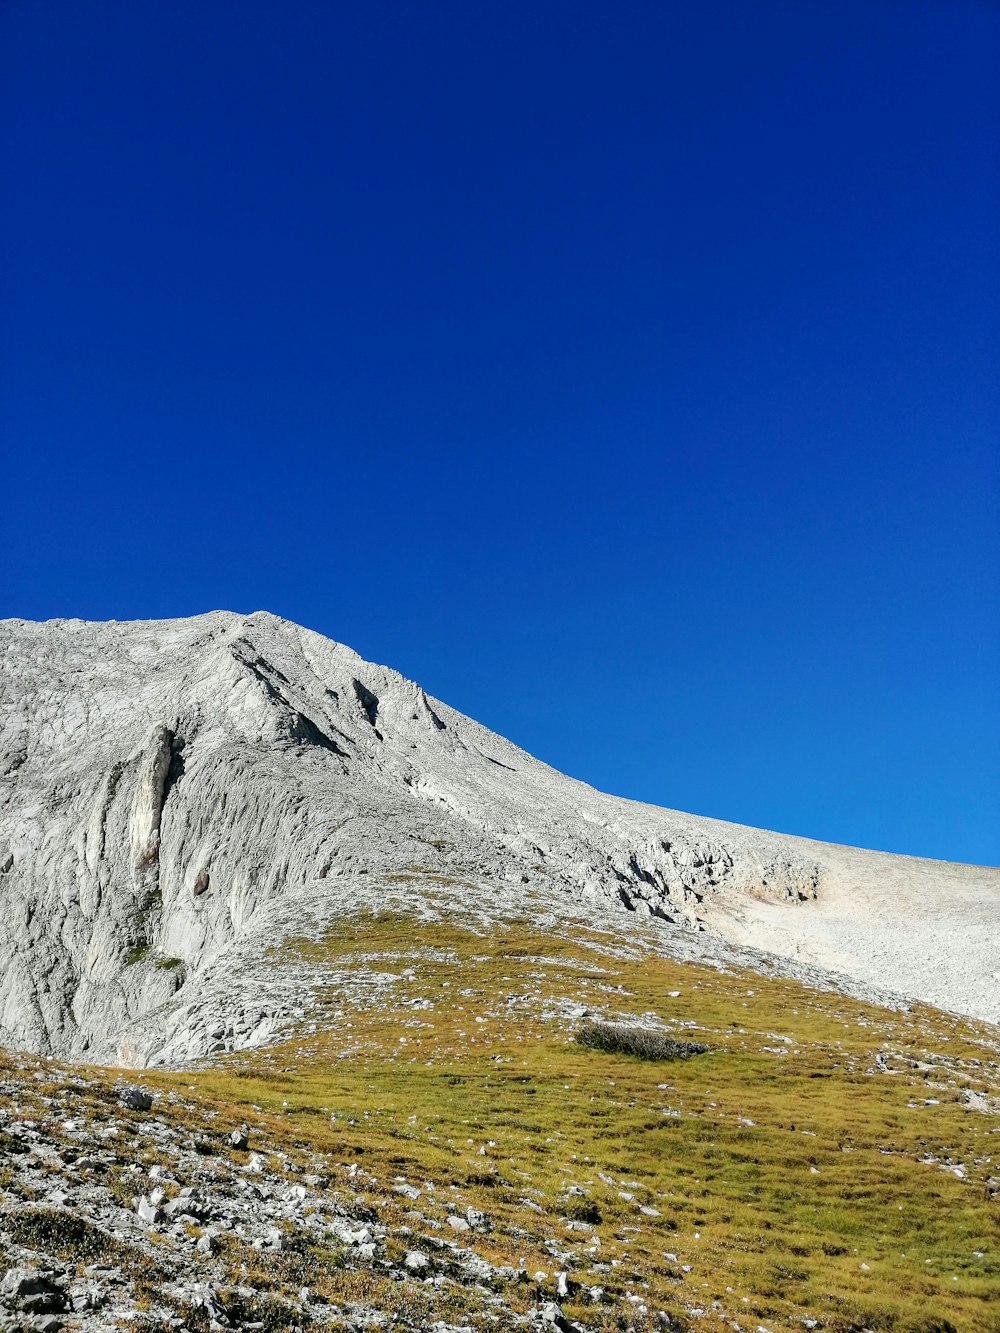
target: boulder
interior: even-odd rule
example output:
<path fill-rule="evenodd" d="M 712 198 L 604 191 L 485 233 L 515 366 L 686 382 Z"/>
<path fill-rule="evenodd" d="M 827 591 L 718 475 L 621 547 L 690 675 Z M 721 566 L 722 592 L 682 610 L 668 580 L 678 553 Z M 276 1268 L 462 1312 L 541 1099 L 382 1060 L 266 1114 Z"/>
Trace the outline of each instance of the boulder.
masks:
<path fill-rule="evenodd" d="M 18 1267 L 7 1270 L 0 1286 L 0 1296 L 5 1304 L 24 1314 L 39 1315 L 61 1312 L 67 1308 L 67 1296 L 55 1279 L 56 1275 L 52 1270 L 44 1270 Z"/>
<path fill-rule="evenodd" d="M 147 1112 L 152 1109 L 153 1101 L 151 1094 L 139 1088 L 132 1087 L 123 1090 L 119 1097 L 120 1104 L 127 1109 L 139 1112 Z"/>

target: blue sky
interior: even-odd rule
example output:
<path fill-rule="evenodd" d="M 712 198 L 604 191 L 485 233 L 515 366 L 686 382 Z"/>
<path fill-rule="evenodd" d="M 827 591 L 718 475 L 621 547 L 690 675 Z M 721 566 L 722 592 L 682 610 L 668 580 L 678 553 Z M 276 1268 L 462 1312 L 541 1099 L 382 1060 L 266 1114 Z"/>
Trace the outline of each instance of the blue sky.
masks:
<path fill-rule="evenodd" d="M 997 392 L 999 7 L 986 2 L 592 3 L 271 3 L 10 0 L 0 9 L 2 325 L 0 400 L 6 477 L 0 556 L 0 615 L 155 618 L 219 608 L 275 610 L 389 664 L 559 768 L 617 794 L 817 838 L 984 863 L 1000 863 L 1000 405 Z"/>

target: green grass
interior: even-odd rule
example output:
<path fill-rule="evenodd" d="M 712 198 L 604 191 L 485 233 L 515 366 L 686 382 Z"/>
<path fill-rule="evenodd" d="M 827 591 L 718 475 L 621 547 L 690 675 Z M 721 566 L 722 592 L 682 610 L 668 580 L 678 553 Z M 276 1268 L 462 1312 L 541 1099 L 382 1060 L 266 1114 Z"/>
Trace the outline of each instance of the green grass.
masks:
<path fill-rule="evenodd" d="M 319 1030 L 266 1050 L 231 1056 L 193 1073 L 147 1073 L 144 1081 L 179 1098 L 157 1100 L 157 1112 L 218 1147 L 218 1124 L 247 1123 L 255 1151 L 322 1154 L 340 1201 L 413 1231 L 405 1245 L 431 1244 L 447 1214 L 472 1206 L 488 1214 L 493 1230 L 460 1237 L 490 1262 L 546 1272 L 545 1290 L 562 1262 L 547 1249 L 552 1242 L 573 1253 L 572 1277 L 606 1290 L 605 1304 L 566 1300 L 564 1310 L 589 1330 L 654 1329 L 656 1311 L 667 1310 L 686 1328 L 691 1306 L 706 1311 L 692 1326 L 713 1331 L 734 1318 L 744 1330 L 799 1333 L 807 1315 L 834 1333 L 1000 1333 L 1000 1207 L 986 1198 L 985 1180 L 995 1173 L 1000 1117 L 970 1108 L 965 1092 L 997 1097 L 997 1030 L 922 1007 L 897 1013 L 753 973 L 647 958 L 622 959 L 611 936 L 577 931 L 571 940 L 521 924 L 487 933 L 386 915 L 341 923 L 320 941 L 294 940 L 275 951 L 275 962 L 303 960 L 330 970 L 309 1017 Z M 274 1259 L 234 1251 L 233 1271 L 264 1292 L 304 1282 L 329 1299 L 407 1302 L 417 1323 L 471 1312 L 463 1290 L 412 1291 L 374 1271 L 358 1272 L 307 1248 Z M 696 1058 L 660 1063 L 587 1047 L 576 1041 L 579 1005 L 625 1028 L 656 1019 L 670 1037 L 710 1047 Z M 363 967 L 396 976 L 393 985 L 359 1000 L 343 987 Z M 503 1295 L 516 1310 L 533 1308 L 536 1284 L 512 1282 Z M 396 1176 L 421 1189 L 416 1201 L 393 1191 Z M 349 1184 L 343 1168 L 351 1162 L 363 1169 Z M 101 1084 L 85 1093 L 101 1109 Z"/>
<path fill-rule="evenodd" d="M 544 1247 L 553 1238 L 577 1251 L 576 1274 L 612 1295 L 612 1307 L 567 1307 L 589 1328 L 614 1328 L 629 1290 L 654 1309 L 707 1308 L 699 1327 L 714 1327 L 713 1300 L 731 1316 L 776 1330 L 799 1328 L 805 1314 L 832 1330 L 929 1330 L 941 1318 L 964 1330 L 1000 1330 L 1000 1232 L 997 1207 L 984 1198 L 1000 1121 L 967 1107 L 962 1091 L 997 1092 L 995 1031 L 924 1008 L 898 1014 L 778 980 L 655 959 L 623 962 L 600 935 L 566 940 L 519 925 L 486 937 L 451 926 L 384 917 L 338 927 L 321 942 L 294 941 L 283 953 L 348 970 L 358 958 L 381 970 L 414 972 L 368 1006 L 347 1010 L 334 982 L 311 1015 L 321 1032 L 255 1055 L 233 1057 L 195 1080 L 199 1093 L 264 1120 L 267 1136 L 361 1163 L 384 1183 L 396 1175 L 437 1186 L 417 1204 L 431 1219 L 470 1203 L 493 1218 L 494 1232 L 476 1242 L 485 1257 L 552 1273 L 557 1265 Z M 707 1043 L 709 1053 L 664 1067 L 585 1048 L 573 1040 L 574 1024 L 544 1018 L 543 1001 L 605 1005 L 619 1021 L 653 1014 L 681 1039 Z M 566 1226 L 583 1205 L 600 1214 L 599 1247 L 589 1255 L 590 1233 Z M 895 1073 L 880 1073 L 874 1058 L 881 1051 Z M 945 1167 L 963 1163 L 964 1179 Z"/>

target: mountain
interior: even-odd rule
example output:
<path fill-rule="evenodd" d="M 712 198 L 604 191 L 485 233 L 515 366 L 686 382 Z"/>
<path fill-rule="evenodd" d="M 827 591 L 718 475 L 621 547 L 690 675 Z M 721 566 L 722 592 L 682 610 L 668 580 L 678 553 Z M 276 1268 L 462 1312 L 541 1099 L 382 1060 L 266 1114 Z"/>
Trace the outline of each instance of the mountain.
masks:
<path fill-rule="evenodd" d="M 757 830 L 603 795 L 541 763 L 389 669 L 369 663 L 348 648 L 273 615 L 218 613 L 160 622 L 0 621 L 0 893 L 6 929 L 0 942 L 0 1044 L 65 1057 L 136 1064 L 169 1064 L 266 1042 L 307 1014 L 317 979 L 306 964 L 279 965 L 281 940 L 323 933 L 333 921 L 360 911 L 403 910 L 422 922 L 443 915 L 466 922 L 531 920 L 540 930 L 613 929 L 664 956 L 698 958 L 721 967 L 744 963 L 869 997 L 912 997 L 990 1021 L 1000 1020 L 996 981 L 1000 871 L 868 852 Z"/>

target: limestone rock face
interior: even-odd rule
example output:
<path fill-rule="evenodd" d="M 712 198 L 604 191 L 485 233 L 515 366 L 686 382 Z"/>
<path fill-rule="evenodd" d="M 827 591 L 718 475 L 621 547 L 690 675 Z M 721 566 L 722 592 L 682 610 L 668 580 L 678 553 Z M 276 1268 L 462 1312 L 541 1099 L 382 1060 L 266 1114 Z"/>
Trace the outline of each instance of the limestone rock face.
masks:
<path fill-rule="evenodd" d="M 522 914 L 549 905 L 580 917 L 638 913 L 664 922 L 664 948 L 683 929 L 699 929 L 992 1019 L 1000 1017 L 995 997 L 997 872 L 837 848 L 609 797 L 554 771 L 386 668 L 366 662 L 348 648 L 272 615 L 217 612 L 184 620 L 156 622 L 0 621 L 0 1043 L 46 1053 L 130 1062 L 182 1059 L 272 1036 L 275 1014 L 251 999 L 266 950 L 308 916 L 318 922 L 353 906 L 387 903 L 401 887 L 447 896 L 454 910 Z M 199 1016 L 201 995 L 238 982 L 245 982 L 237 1017 Z"/>

